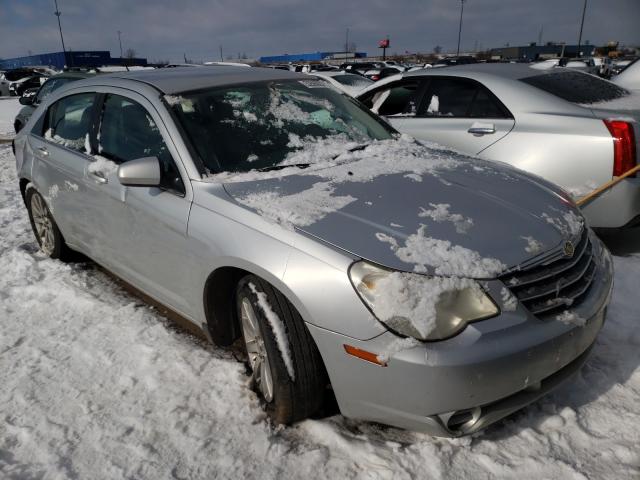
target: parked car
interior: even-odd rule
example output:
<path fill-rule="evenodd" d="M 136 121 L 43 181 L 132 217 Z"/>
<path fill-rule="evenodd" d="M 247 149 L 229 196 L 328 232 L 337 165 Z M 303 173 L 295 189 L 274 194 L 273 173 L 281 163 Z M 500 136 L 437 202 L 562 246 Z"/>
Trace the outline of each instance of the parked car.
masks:
<path fill-rule="evenodd" d="M 447 57 L 437 60 L 432 66 L 436 68 L 459 65 L 463 65 L 477 63 L 477 61 L 474 57 L 468 56 L 460 56 L 458 57 Z"/>
<path fill-rule="evenodd" d="M 351 73 L 362 75 L 366 72 L 372 70 L 384 68 L 384 65 L 380 62 L 346 62 L 340 65 L 340 69 Z"/>
<path fill-rule="evenodd" d="M 374 111 L 387 117 L 394 127 L 417 138 L 438 143 L 479 158 L 504 162 L 540 176 L 563 187 L 575 196 L 580 197 L 636 165 L 640 138 L 638 127 L 639 111 L 625 105 L 629 92 L 603 79 L 571 69 L 561 68 L 538 70 L 523 64 L 477 64 L 405 73 L 367 88 L 356 97 Z M 619 228 L 635 225 L 640 214 L 640 178 L 627 178 L 609 191 L 586 205 L 582 210 L 592 227 Z"/>
<path fill-rule="evenodd" d="M 385 67 L 378 69 L 368 70 L 364 72 L 364 76 L 369 79 L 375 82 L 380 80 L 391 76 L 396 75 L 404 71 L 404 70 L 398 67 Z"/>
<path fill-rule="evenodd" d="M 451 436 L 472 433 L 539 398 L 574 374 L 583 365 L 602 325 L 612 286 L 612 261 L 605 247 L 585 225 L 583 217 L 562 191 L 543 180 L 504 165 L 478 161 L 427 147 L 401 135 L 354 100 L 305 76 L 273 69 L 223 67 L 207 69 L 179 68 L 112 74 L 68 84 L 45 98 L 23 130 L 16 136 L 14 145 L 19 183 L 38 244 L 46 255 L 62 259 L 72 249 L 80 251 L 205 332 L 218 345 L 244 344 L 252 383 L 268 414 L 278 423 L 290 423 L 316 413 L 331 390 L 344 416 Z"/>
<path fill-rule="evenodd" d="M 34 75 L 22 78 L 18 80 L 10 82 L 9 87 L 9 92 L 10 96 L 21 96 L 25 90 L 33 88 L 37 88 L 41 86 L 48 77 L 42 74 L 36 73 Z"/>
<path fill-rule="evenodd" d="M 44 84 L 38 88 L 26 90 L 22 97 L 20 98 L 20 102 L 23 106 L 16 116 L 14 123 L 14 130 L 17 133 L 25 126 L 38 105 L 43 101 L 45 97 L 57 89 L 71 82 L 91 77 L 93 73 L 79 72 L 67 72 L 55 75 L 46 80 Z M 27 92 L 32 92 L 28 96 Z"/>
<path fill-rule="evenodd" d="M 638 57 L 621 57 L 623 58 L 618 58 L 612 61 L 611 68 L 611 75 L 614 76 L 619 74 Z"/>
<path fill-rule="evenodd" d="M 312 75 L 326 79 L 327 81 L 340 90 L 350 95 L 355 97 L 360 91 L 374 83 L 373 81 L 363 76 L 344 72 L 345 71 L 324 71 L 320 72 L 313 72 Z"/>

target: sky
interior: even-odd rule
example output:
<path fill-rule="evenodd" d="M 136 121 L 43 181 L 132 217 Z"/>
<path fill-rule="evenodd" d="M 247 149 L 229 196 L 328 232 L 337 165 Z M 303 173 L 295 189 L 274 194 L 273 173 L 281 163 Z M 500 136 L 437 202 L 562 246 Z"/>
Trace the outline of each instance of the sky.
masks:
<path fill-rule="evenodd" d="M 349 31 L 349 42 L 372 55 L 378 54 L 377 41 L 389 35 L 392 47 L 386 53 L 431 52 L 437 44 L 445 51 L 456 51 L 460 0 L 326 0 L 309 2 L 286 0 L 58 0 L 65 43 L 69 50 L 110 50 L 113 56 L 120 56 L 117 30 L 121 30 L 123 49 L 133 48 L 138 55 L 153 60 L 182 61 L 184 53 L 191 60 L 219 60 L 221 45 L 224 57 L 246 54 L 250 59 L 265 55 L 343 50 L 347 27 Z M 554 41 L 577 43 L 583 0 L 465 0 L 463 21 L 461 51 L 513 45 L 521 45 L 538 40 L 541 28 L 543 42 Z M 53 0 L 0 0 L 0 58 L 61 51 L 61 46 Z M 640 45 L 640 0 L 588 0 L 583 39 L 596 45 L 615 40 L 627 45 Z"/>

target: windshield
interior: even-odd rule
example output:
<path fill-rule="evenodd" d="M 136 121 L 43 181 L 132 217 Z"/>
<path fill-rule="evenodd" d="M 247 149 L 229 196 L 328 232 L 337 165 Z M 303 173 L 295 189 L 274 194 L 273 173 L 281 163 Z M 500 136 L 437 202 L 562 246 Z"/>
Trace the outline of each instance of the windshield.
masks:
<path fill-rule="evenodd" d="M 626 90 L 612 83 L 595 76 L 575 71 L 568 70 L 543 74 L 519 79 L 523 82 L 538 88 L 546 92 L 573 103 L 586 104 L 608 101 L 623 97 L 630 93 Z"/>
<path fill-rule="evenodd" d="M 349 97 L 340 93 L 324 81 L 312 78 L 305 80 L 260 82 L 182 94 L 165 96 L 206 169 L 210 172 L 245 172 L 250 170 L 275 167 L 285 160 L 291 153 L 303 148 L 306 142 L 323 140 L 333 138 L 343 143 L 350 142 L 364 143 L 392 138 L 394 130 Z"/>

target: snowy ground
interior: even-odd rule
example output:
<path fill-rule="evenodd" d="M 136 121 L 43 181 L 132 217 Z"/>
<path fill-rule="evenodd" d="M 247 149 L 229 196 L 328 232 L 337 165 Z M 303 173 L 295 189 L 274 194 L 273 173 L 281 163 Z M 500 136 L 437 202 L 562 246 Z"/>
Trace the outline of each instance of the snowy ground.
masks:
<path fill-rule="evenodd" d="M 13 124 L 16 115 L 21 108 L 22 108 L 17 97 L 0 97 L 0 138 L 12 137 L 15 134 Z"/>
<path fill-rule="evenodd" d="M 44 258 L 35 245 L 18 189 L 10 146 L 0 144 L 0 478 L 103 478 L 184 479 L 213 478 L 504 478 L 621 479 L 640 478 L 640 324 L 636 298 L 640 266 L 640 253 L 615 258 L 616 285 L 609 317 L 586 366 L 574 382 L 473 438 L 450 440 L 332 417 L 307 421 L 286 429 L 269 425 L 254 394 L 248 390 L 243 367 L 228 352 L 211 348 L 176 330 L 153 310 L 118 287 L 112 280 L 89 263 L 64 264 Z"/>

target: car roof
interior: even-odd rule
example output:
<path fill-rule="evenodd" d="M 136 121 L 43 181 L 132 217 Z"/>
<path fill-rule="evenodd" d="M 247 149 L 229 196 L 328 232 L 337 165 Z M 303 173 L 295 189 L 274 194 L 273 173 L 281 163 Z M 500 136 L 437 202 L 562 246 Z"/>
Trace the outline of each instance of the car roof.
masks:
<path fill-rule="evenodd" d="M 307 75 L 282 70 L 267 68 L 244 68 L 233 66 L 208 66 L 201 68 L 178 67 L 174 68 L 111 73 L 100 75 L 94 79 L 84 80 L 83 85 L 102 84 L 110 78 L 114 78 L 137 81 L 150 85 L 165 94 L 173 94 L 215 87 L 262 81 L 296 79 L 307 79 Z"/>
<path fill-rule="evenodd" d="M 473 64 L 467 64 L 451 66 L 434 70 L 430 69 L 419 70 L 405 73 L 405 76 L 440 75 L 445 75 L 449 72 L 462 75 L 467 74 L 474 74 L 478 73 L 516 80 L 528 77 L 545 74 L 546 70 L 538 70 L 531 68 L 529 64 L 493 63 L 477 63 Z"/>

